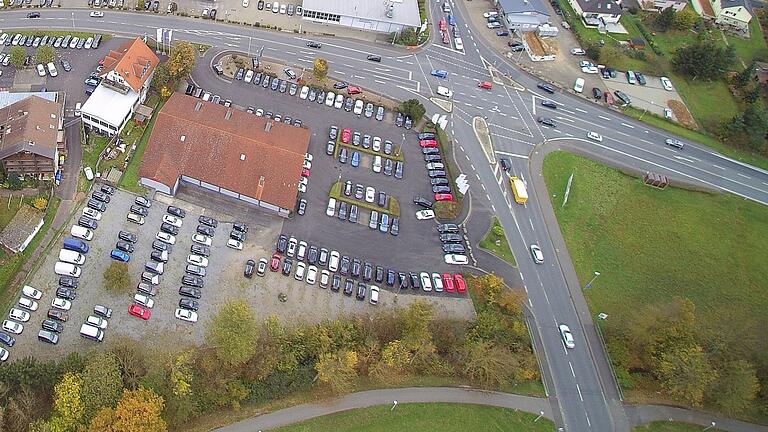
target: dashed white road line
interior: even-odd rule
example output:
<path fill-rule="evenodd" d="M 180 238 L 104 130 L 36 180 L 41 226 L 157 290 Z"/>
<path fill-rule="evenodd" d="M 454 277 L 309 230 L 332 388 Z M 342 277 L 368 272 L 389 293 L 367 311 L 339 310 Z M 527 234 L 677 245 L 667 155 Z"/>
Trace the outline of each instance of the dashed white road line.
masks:
<path fill-rule="evenodd" d="M 601 119 L 610 121 L 611 119 L 607 117 L 600 115 L 596 116 Z"/>
<path fill-rule="evenodd" d="M 750 179 L 751 177 L 748 176 L 741 173 L 738 173 L 736 174 L 744 178 Z"/>
<path fill-rule="evenodd" d="M 629 128 L 634 129 L 635 127 L 629 124 L 625 123 L 622 122 L 621 125 Z"/>

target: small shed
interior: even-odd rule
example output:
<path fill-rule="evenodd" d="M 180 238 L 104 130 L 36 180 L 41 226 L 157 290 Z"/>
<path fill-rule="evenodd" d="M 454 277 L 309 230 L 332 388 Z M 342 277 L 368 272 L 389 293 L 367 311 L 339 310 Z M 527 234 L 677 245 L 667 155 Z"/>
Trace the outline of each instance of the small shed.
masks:
<path fill-rule="evenodd" d="M 141 125 L 145 125 L 148 120 L 151 119 L 153 113 L 153 109 L 147 106 L 142 104 L 137 109 L 134 116 L 134 120 L 137 124 Z"/>
<path fill-rule="evenodd" d="M 640 38 L 632 38 L 627 42 L 629 42 L 629 46 L 633 49 L 638 50 L 644 50 L 646 46 L 644 39 Z"/>

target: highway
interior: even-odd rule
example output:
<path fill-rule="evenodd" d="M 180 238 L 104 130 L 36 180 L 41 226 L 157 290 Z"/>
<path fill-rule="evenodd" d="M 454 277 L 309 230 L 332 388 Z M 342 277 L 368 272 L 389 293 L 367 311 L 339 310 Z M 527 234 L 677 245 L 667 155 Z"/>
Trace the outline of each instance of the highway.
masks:
<path fill-rule="evenodd" d="M 328 60 L 331 75 L 397 99 L 419 98 L 427 108 L 428 115 L 443 111 L 429 101 L 438 85 L 445 85 L 454 92 L 448 128 L 458 160 L 473 171 L 467 173 L 474 198 L 487 199 L 505 230 L 518 265 L 542 345 L 545 374 L 551 375 L 553 387 L 547 390 L 554 403 L 556 423 L 568 431 L 593 431 L 629 430 L 602 346 L 597 341 L 591 316 L 578 314 L 574 303 L 584 303 L 581 288 L 566 281 L 573 264 L 558 259 L 541 205 L 536 199 L 533 177 L 542 174 L 529 169 L 529 156 L 543 143 L 562 140 L 575 144 L 583 153 L 596 155 L 616 166 L 661 173 L 675 179 L 731 193 L 768 205 L 768 173 L 722 156 L 707 147 L 686 141 L 684 150 L 676 150 L 663 143 L 668 134 L 565 91 L 547 95 L 536 88 L 537 80 L 521 72 L 485 44 L 479 30 L 472 27 L 460 2 L 452 3 L 457 26 L 464 41 L 464 51 L 436 40 L 417 51 L 408 51 L 388 45 L 372 45 L 348 39 L 312 38 L 324 44 L 320 51 L 306 48 L 307 35 L 268 31 L 176 16 L 107 11 L 102 19 L 89 18 L 87 10 L 42 10 L 42 19 L 25 20 L 26 10 L 0 13 L 0 29 L 21 28 L 55 28 L 154 36 L 156 27 L 174 28 L 174 38 L 252 53 L 264 47 L 263 55 L 311 71 L 313 58 L 320 55 Z M 527 182 L 530 198 L 524 206 L 514 204 L 505 173 L 486 156 L 476 139 L 471 124 L 475 116 L 488 118 L 496 157 L 505 156 L 512 160 L 512 171 Z M 519 84 L 524 90 L 496 84 L 490 91 L 477 88 L 478 81 L 490 81 L 488 66 L 492 64 Z M 559 323 L 569 324 L 576 341 L 576 349 L 565 349 L 556 330 Z M 537 266 L 530 258 L 529 245 L 540 244 L 546 263 Z M 542 127 L 535 119 L 543 114 L 556 120 L 556 128 Z M 438 3 L 428 2 L 433 23 L 442 18 Z M 446 80 L 430 76 L 430 69 L 444 69 L 450 73 Z M 595 131 L 604 137 L 602 143 L 586 139 L 587 131 Z M 557 102 L 558 108 L 553 110 L 540 106 L 543 97 Z M 372 63 L 365 59 L 370 52 L 382 55 L 382 63 Z"/>

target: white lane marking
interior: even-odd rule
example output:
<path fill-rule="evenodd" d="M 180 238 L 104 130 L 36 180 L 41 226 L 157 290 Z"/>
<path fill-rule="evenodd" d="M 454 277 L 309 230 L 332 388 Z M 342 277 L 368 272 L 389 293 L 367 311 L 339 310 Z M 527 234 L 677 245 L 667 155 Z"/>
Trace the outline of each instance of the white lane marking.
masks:
<path fill-rule="evenodd" d="M 741 173 L 738 173 L 736 174 L 744 178 L 750 179 L 751 177 L 748 176 Z"/>
<path fill-rule="evenodd" d="M 629 128 L 634 129 L 635 127 L 626 123 L 623 123 L 622 121 L 621 125 Z"/>
<path fill-rule="evenodd" d="M 497 150 L 496 149 L 496 153 L 507 156 L 519 158 L 524 159 L 529 159 L 529 156 L 527 155 L 516 154 L 514 153 Z"/>
<path fill-rule="evenodd" d="M 495 207 L 493 203 L 491 203 L 492 210 L 493 210 L 495 214 L 496 210 Z"/>
<path fill-rule="evenodd" d="M 589 112 L 587 111 L 579 108 L 573 107 L 571 107 L 573 110 L 583 113 L 587 114 Z"/>
<path fill-rule="evenodd" d="M 386 82 L 384 81 L 378 80 L 374 80 L 374 82 L 381 84 L 386 84 Z"/>
<path fill-rule="evenodd" d="M 578 384 L 576 384 L 577 391 L 579 395 L 580 400 L 583 402 L 583 399 L 582 394 L 580 390 L 580 388 Z"/>
<path fill-rule="evenodd" d="M 586 420 L 589 426 L 591 426 L 591 422 L 588 415 L 587 414 L 585 410 L 585 414 Z"/>
<path fill-rule="evenodd" d="M 712 164 L 713 167 L 723 170 L 725 170 L 725 168 L 718 165 Z"/>
<path fill-rule="evenodd" d="M 569 360 L 569 366 L 573 377 L 575 378 L 575 373 L 571 362 Z"/>
<path fill-rule="evenodd" d="M 597 116 L 597 117 L 604 120 L 610 121 L 611 119 L 607 117 L 600 115 Z"/>
<path fill-rule="evenodd" d="M 533 223 L 531 219 L 529 219 L 529 222 L 532 230 L 535 231 L 535 229 Z"/>
<path fill-rule="evenodd" d="M 576 122 L 572 119 L 558 116 L 556 118 L 562 121 L 565 121 L 570 123 L 574 123 Z"/>

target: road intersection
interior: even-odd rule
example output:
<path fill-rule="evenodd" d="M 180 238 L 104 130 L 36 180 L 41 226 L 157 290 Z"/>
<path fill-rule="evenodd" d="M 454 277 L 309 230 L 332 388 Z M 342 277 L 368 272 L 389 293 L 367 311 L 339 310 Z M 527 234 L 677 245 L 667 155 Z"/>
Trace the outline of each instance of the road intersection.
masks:
<path fill-rule="evenodd" d="M 435 41 L 411 52 L 388 45 L 374 45 L 349 39 L 327 38 L 228 25 L 224 23 L 173 16 L 110 11 L 100 20 L 89 18 L 87 10 L 46 10 L 38 21 L 24 19 L 25 11 L 4 12 L 0 17 L 0 28 L 56 28 L 124 34 L 154 36 L 156 28 L 173 28 L 175 38 L 253 54 L 263 48 L 263 55 L 311 72 L 314 57 L 320 55 L 328 61 L 331 75 L 396 99 L 420 98 L 430 114 L 440 111 L 430 100 L 438 84 L 453 90 L 453 106 L 447 130 L 453 141 L 457 157 L 463 158 L 472 171 L 467 173 L 474 198 L 486 199 L 506 231 L 510 246 L 518 260 L 519 271 L 535 321 L 548 388 L 556 424 L 570 431 L 630 430 L 603 347 L 598 338 L 568 254 L 553 242 L 554 231 L 550 205 L 541 201 L 549 196 L 540 179 L 541 171 L 532 169 L 529 159 L 545 146 L 560 142 L 610 164 L 639 172 L 650 171 L 661 173 L 677 181 L 731 193 L 768 205 L 768 173 L 721 155 L 701 145 L 688 142 L 682 151 L 665 146 L 664 140 L 671 135 L 563 90 L 547 96 L 537 89 L 538 80 L 518 70 L 485 44 L 479 30 L 472 27 L 462 4 L 453 4 L 455 20 L 465 44 L 462 51 Z M 483 116 L 489 124 L 495 155 L 508 157 L 513 162 L 511 171 L 526 181 L 531 197 L 523 207 L 513 202 L 505 174 L 498 164 L 491 164 L 474 136 L 471 119 Z M 491 91 L 478 88 L 478 82 L 488 80 L 491 65 L 520 86 L 495 85 Z M 565 349 L 556 330 L 559 323 L 569 324 L 577 341 L 576 349 Z M 544 250 L 545 265 L 537 265 L 526 259 L 529 245 L 536 243 Z M 550 116 L 558 123 L 556 128 L 542 127 L 535 119 L 540 115 Z M 450 71 L 447 80 L 429 75 L 432 68 Z M 324 43 L 321 51 L 306 48 L 309 38 Z M 556 111 L 540 106 L 542 98 L 558 103 Z M 602 143 L 585 139 L 590 130 L 603 136 Z M 442 13 L 430 2 L 433 23 L 442 18 Z M 372 63 L 365 59 L 371 53 L 382 55 L 382 63 Z"/>

